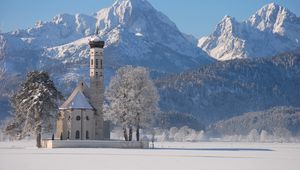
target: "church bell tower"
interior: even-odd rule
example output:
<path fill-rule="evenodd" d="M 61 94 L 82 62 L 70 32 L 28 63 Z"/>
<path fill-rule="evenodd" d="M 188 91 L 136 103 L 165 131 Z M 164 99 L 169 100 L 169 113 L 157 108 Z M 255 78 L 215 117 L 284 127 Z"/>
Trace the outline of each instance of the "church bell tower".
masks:
<path fill-rule="evenodd" d="M 104 81 L 103 71 L 104 45 L 104 41 L 101 41 L 99 37 L 98 36 L 98 30 L 96 35 L 95 35 L 91 38 L 89 42 L 90 50 L 90 88 L 91 102 L 96 111 L 95 112 L 95 139 L 97 140 L 101 140 L 109 138 L 109 135 L 107 138 L 107 135 L 105 131 L 105 125 L 103 117 L 103 111 L 104 89 L 104 85 L 103 81 Z"/>

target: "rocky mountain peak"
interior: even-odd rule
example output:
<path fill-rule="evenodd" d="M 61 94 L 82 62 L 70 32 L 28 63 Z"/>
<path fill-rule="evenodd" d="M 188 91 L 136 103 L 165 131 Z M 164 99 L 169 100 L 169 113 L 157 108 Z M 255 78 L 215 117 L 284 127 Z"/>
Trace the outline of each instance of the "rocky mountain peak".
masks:
<path fill-rule="evenodd" d="M 146 46 L 153 48 L 153 45 L 162 44 L 166 47 L 175 51 L 182 49 L 179 51 L 182 55 L 195 56 L 208 56 L 203 51 L 198 49 L 195 43 L 190 40 L 187 36 L 180 32 L 176 25 L 165 15 L 159 11 L 154 8 L 148 1 L 144 0 L 117 0 L 111 7 L 104 9 L 100 10 L 95 16 L 97 19 L 97 24 L 100 29 L 100 34 L 103 38 L 110 40 L 105 44 L 115 44 L 119 42 L 124 45 L 127 43 L 131 43 L 133 39 L 139 39 L 136 41 L 143 41 Z M 141 56 L 140 52 L 143 52 L 139 51 L 138 55 Z M 130 53 L 131 57 L 134 54 Z"/>
<path fill-rule="evenodd" d="M 228 32 L 232 33 L 237 25 L 239 24 L 234 17 L 232 17 L 227 15 L 225 16 L 224 16 L 220 23 L 217 25 L 215 30 L 214 33 L 215 36 L 223 34 L 224 32 Z"/>
<path fill-rule="evenodd" d="M 56 24 L 65 23 L 72 22 L 74 20 L 74 16 L 73 15 L 62 13 L 64 14 L 59 14 L 54 17 L 53 18 L 52 22 Z"/>
<path fill-rule="evenodd" d="M 147 0 L 117 0 L 111 7 L 100 10 L 96 15 L 100 29 L 100 33 L 106 33 L 112 30 L 117 27 L 126 27 L 126 29 L 135 34 L 142 35 L 147 32 L 147 33 L 151 33 L 147 28 L 151 27 L 155 30 L 155 26 L 166 25 L 170 26 L 177 29 L 175 24 L 166 16 L 160 12 L 155 9 Z M 160 22 L 159 25 L 154 25 L 152 24 Z"/>
<path fill-rule="evenodd" d="M 293 13 L 287 9 L 274 3 L 272 3 L 264 6 L 260 9 L 247 20 L 243 22 L 236 21 L 233 17 L 225 16 L 217 26 L 215 31 L 210 35 L 199 39 L 198 46 L 213 57 L 219 60 L 229 60 L 239 58 L 248 58 L 265 57 L 292 50 L 300 46 L 300 19 Z"/>
<path fill-rule="evenodd" d="M 297 16 L 286 8 L 281 6 L 274 3 L 271 3 L 264 6 L 260 9 L 246 21 L 248 23 L 262 31 L 266 30 L 270 31 L 274 33 L 279 33 L 279 34 L 283 33 L 284 29 L 283 28 L 285 23 L 288 22 L 293 22 L 297 20 Z"/>
<path fill-rule="evenodd" d="M 145 0 L 118 0 L 112 5 L 111 10 L 112 10 L 114 15 L 118 17 L 119 21 L 119 22 L 124 23 L 129 20 L 136 11 L 141 11 L 146 12 L 144 11 L 149 11 L 156 10 Z"/>
<path fill-rule="evenodd" d="M 142 9 L 154 9 L 150 3 L 146 0 L 118 0 L 112 5 L 114 8 L 127 9 L 139 8 Z"/>

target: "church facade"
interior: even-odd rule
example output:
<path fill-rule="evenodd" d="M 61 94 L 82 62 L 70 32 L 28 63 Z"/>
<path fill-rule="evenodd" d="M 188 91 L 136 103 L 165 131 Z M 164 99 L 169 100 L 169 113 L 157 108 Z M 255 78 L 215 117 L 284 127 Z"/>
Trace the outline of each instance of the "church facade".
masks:
<path fill-rule="evenodd" d="M 58 138 L 62 140 L 108 140 L 110 137 L 110 132 L 109 123 L 104 121 L 103 114 L 104 86 L 103 62 L 104 56 L 104 41 L 101 41 L 99 37 L 94 35 L 89 42 L 90 52 L 90 65 L 89 63 L 90 71 L 90 85 L 88 86 L 84 81 L 80 81 L 77 86 L 68 98 L 59 109 L 60 113 L 56 123 L 56 129 L 55 138 Z"/>

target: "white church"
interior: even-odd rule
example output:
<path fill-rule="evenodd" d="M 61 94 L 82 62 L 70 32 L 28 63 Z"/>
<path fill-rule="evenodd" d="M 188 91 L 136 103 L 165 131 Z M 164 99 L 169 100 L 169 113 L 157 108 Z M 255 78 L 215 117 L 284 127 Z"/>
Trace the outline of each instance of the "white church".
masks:
<path fill-rule="evenodd" d="M 58 138 L 62 140 L 106 140 L 110 139 L 110 134 L 109 123 L 104 121 L 103 116 L 103 109 L 104 87 L 103 81 L 104 81 L 103 69 L 104 45 L 104 41 L 101 41 L 99 37 L 96 35 L 89 40 L 90 54 L 90 87 L 84 81 L 80 81 L 75 89 L 69 97 L 63 104 L 59 109 L 60 110 L 60 114 L 56 124 L 56 131 L 55 138 Z"/>
<path fill-rule="evenodd" d="M 84 81 L 79 81 L 77 86 L 65 102 L 60 106 L 59 111 L 60 112 L 56 123 L 56 130 L 54 138 L 50 139 L 42 139 L 42 147 L 47 148 L 149 148 L 149 141 L 134 141 L 110 140 L 110 129 L 109 122 L 104 121 L 103 105 L 104 97 L 104 76 L 103 72 L 104 68 L 103 66 L 104 52 L 104 42 L 96 35 L 89 40 L 90 54 L 89 64 L 90 70 L 90 83 L 89 87 Z"/>

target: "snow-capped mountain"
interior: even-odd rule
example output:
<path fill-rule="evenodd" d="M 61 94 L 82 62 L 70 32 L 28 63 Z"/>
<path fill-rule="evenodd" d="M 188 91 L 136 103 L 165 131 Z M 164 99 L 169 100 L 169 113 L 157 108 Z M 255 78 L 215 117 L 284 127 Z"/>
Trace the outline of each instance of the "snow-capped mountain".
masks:
<path fill-rule="evenodd" d="M 180 32 L 174 23 L 166 16 L 152 7 L 146 0 L 117 0 L 111 7 L 103 9 L 90 16 L 81 14 L 72 15 L 66 14 L 61 14 L 54 17 L 52 21 L 46 22 L 39 21 L 34 28 L 24 29 L 2 34 L 1 44 L 6 44 L 5 49 L 5 61 L 10 71 L 24 71 L 24 69 L 39 68 L 44 68 L 51 69 L 59 64 L 71 66 L 73 63 L 82 64 L 86 64 L 88 55 L 87 43 L 90 36 L 95 33 L 95 28 L 99 26 L 101 38 L 106 41 L 106 66 L 113 67 L 118 67 L 126 64 L 141 65 L 159 72 L 177 72 L 191 68 L 200 65 L 215 61 L 204 52 L 195 46 L 190 37 Z M 19 60 L 35 58 L 34 65 L 29 65 Z M 18 68 L 14 67 L 18 63 Z M 23 63 L 23 67 L 19 67 Z"/>
<path fill-rule="evenodd" d="M 214 32 L 209 36 L 200 38 L 197 46 L 201 48 L 217 60 L 227 60 L 239 58 L 253 58 L 270 56 L 295 49 L 300 46 L 300 18 L 287 9 L 276 4 L 272 3 L 263 7 L 259 10 L 247 20 L 243 22 L 236 21 L 233 17 L 225 16 L 217 26 Z"/>
<path fill-rule="evenodd" d="M 74 15 L 66 14 L 60 14 L 54 17 L 52 21 L 38 21 L 33 28 L 18 30 L 11 32 L 0 34 L 0 62 L 2 67 L 5 67 L 6 77 L 20 75 L 24 75 L 29 70 L 35 69 L 48 71 L 60 89 L 65 92 L 73 88 L 73 85 L 81 76 L 88 81 L 88 40 L 95 32 L 97 26 L 99 29 L 99 36 L 106 42 L 105 49 L 105 80 L 107 84 L 114 71 L 121 66 L 130 64 L 144 66 L 148 68 L 155 73 L 171 73 L 178 72 L 205 64 L 211 63 L 215 61 L 213 58 L 209 57 L 207 53 L 198 48 L 193 37 L 181 33 L 174 23 L 166 16 L 152 7 L 150 3 L 145 0 L 117 0 L 112 6 L 101 10 L 91 15 L 78 14 Z"/>
<path fill-rule="evenodd" d="M 287 9 L 274 3 L 265 6 L 259 10 L 246 21 L 247 23 L 256 28 L 262 31 L 267 31 L 284 36 L 293 41 L 297 44 L 300 40 L 300 18 L 298 17 L 293 13 Z"/>

